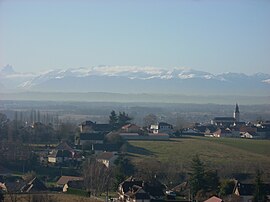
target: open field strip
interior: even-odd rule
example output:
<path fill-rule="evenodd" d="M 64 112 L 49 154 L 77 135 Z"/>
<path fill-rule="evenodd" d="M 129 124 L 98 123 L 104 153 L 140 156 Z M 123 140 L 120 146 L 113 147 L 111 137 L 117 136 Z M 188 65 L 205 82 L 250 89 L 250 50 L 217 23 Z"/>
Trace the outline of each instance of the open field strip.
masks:
<path fill-rule="evenodd" d="M 130 147 L 128 151 L 133 162 L 138 163 L 144 159 L 155 159 L 164 163 L 173 162 L 186 169 L 188 169 L 191 160 L 194 155 L 198 154 L 208 167 L 213 169 L 224 170 L 230 172 L 234 172 L 253 173 L 258 168 L 263 169 L 266 173 L 270 172 L 270 140 L 248 140 L 244 139 L 222 138 L 191 137 L 185 138 L 175 138 L 168 141 L 129 141 Z"/>

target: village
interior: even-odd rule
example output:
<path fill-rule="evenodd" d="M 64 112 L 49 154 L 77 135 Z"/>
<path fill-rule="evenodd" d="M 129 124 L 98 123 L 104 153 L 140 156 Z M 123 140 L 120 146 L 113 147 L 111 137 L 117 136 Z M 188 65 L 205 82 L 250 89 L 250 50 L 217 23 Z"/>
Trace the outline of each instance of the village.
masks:
<path fill-rule="evenodd" d="M 74 128 L 64 128 L 61 134 L 72 134 L 67 138 L 57 133 L 50 124 L 38 122 L 23 124 L 5 119 L 5 115 L 1 115 L 0 176 L 0 188 L 2 200 L 17 194 L 30 193 L 65 193 L 78 194 L 85 197 L 99 197 L 105 193 L 105 198 L 99 200 L 108 200 L 125 202 L 176 201 L 251 201 L 258 186 L 262 189 L 265 196 L 270 196 L 270 184 L 241 183 L 241 179 L 227 179 L 226 183 L 221 186 L 217 173 L 210 171 L 205 171 L 204 163 L 197 155 L 191 160 L 192 170 L 188 177 L 170 184 L 163 184 L 161 175 L 168 177 L 171 173 L 161 169 L 157 171 L 145 165 L 145 169 L 149 169 L 149 173 L 143 176 L 139 169 L 130 161 L 126 143 L 130 141 L 171 141 L 175 138 L 193 137 L 220 138 L 270 139 L 270 121 L 263 121 L 254 123 L 241 121 L 239 107 L 237 103 L 232 117 L 214 117 L 209 124 L 194 123 L 193 127 L 174 129 L 174 126 L 166 122 L 156 122 L 155 118 L 149 120 L 150 125 L 140 126 L 132 122 L 132 118 L 124 112 L 117 113 L 113 110 L 109 117 L 109 123 L 97 123 L 90 120 L 86 120 Z M 261 180 L 261 171 L 258 171 L 256 177 Z M 48 140 L 58 140 L 57 144 L 53 141 L 49 142 Z M 21 173 L 20 175 L 14 173 Z"/>

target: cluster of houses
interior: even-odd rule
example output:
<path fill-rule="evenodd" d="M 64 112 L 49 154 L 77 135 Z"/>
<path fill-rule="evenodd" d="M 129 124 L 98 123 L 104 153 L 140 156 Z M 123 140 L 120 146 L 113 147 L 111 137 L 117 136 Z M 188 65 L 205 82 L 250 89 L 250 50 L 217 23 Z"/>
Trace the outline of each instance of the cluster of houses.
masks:
<path fill-rule="evenodd" d="M 66 142 L 62 142 L 54 148 L 48 148 L 45 150 L 37 152 L 41 163 L 45 164 L 56 165 L 71 164 L 75 165 L 83 161 L 84 157 L 82 154 L 84 149 L 90 150 L 97 155 L 97 159 L 101 162 L 108 167 L 112 164 L 117 157 L 117 153 L 119 150 L 118 145 L 106 142 L 106 137 L 115 134 L 120 136 L 124 140 L 169 140 L 169 136 L 173 133 L 173 126 L 165 122 L 161 122 L 155 125 L 152 125 L 147 128 L 143 128 L 135 124 L 130 123 L 123 126 L 115 132 L 110 124 L 101 124 L 94 122 L 90 121 L 86 121 L 79 125 L 80 132 L 75 136 L 75 144 L 71 145 Z"/>
<path fill-rule="evenodd" d="M 135 177 L 131 176 L 119 184 L 117 191 L 118 197 L 115 201 L 124 202 L 137 202 L 164 201 L 169 200 L 167 201 L 175 200 L 177 196 L 181 198 L 181 201 L 191 201 L 192 197 L 189 182 L 184 182 L 173 188 L 169 189 L 163 184 L 156 180 L 146 182 L 142 180 L 134 178 Z M 254 196 L 255 189 L 255 185 L 252 183 L 241 183 L 240 181 L 233 179 L 233 185 L 229 191 L 228 195 L 222 197 L 222 198 L 215 196 L 209 196 L 211 197 L 204 202 L 217 202 L 217 200 L 222 201 L 229 201 L 250 202 Z M 58 186 L 63 188 L 63 192 L 68 191 L 68 188 L 83 188 L 83 178 L 79 177 L 66 176 L 62 176 L 57 182 Z M 270 198 L 270 184 L 262 184 L 262 188 L 266 195 Z"/>
<path fill-rule="evenodd" d="M 93 144 L 93 146 L 98 146 L 94 144 L 103 144 L 106 136 L 112 134 L 117 134 L 125 140 L 168 140 L 170 135 L 173 133 L 173 125 L 163 122 L 157 124 L 151 125 L 146 128 L 141 127 L 135 124 L 130 123 L 123 126 L 118 130 L 114 131 L 110 124 L 100 124 L 90 121 L 84 121 L 80 126 L 80 133 L 76 136 L 75 141 L 75 145 L 82 145 L 88 143 Z"/>
<path fill-rule="evenodd" d="M 118 198 L 115 198 L 114 201 L 123 202 L 146 202 L 169 201 L 179 201 L 177 197 L 186 202 L 192 201 L 191 190 L 189 182 L 184 182 L 169 190 L 165 185 L 154 179 L 151 181 L 145 181 L 135 178 L 131 176 L 119 184 L 117 190 Z M 0 191 L 8 194 L 19 193 L 23 194 L 24 193 L 32 194 L 39 193 L 46 193 L 50 191 L 58 191 L 67 192 L 71 189 L 81 190 L 86 192 L 86 190 L 83 177 L 69 176 L 61 176 L 57 181 L 54 189 L 46 187 L 45 183 L 40 180 L 36 177 L 28 180 L 25 180 L 20 177 L 16 176 L 0 176 Z M 231 201 L 248 202 L 252 201 L 256 187 L 253 183 L 242 183 L 238 180 L 232 179 L 233 185 L 228 191 L 227 189 L 228 194 L 225 196 L 213 196 L 209 195 L 209 199 L 208 199 L 203 202 L 222 202 Z M 262 188 L 264 193 L 270 198 L 270 184 L 262 184 L 261 188 Z"/>
<path fill-rule="evenodd" d="M 209 195 L 209 199 L 208 199 L 203 202 L 225 202 L 230 201 L 245 202 L 249 202 L 253 201 L 254 194 L 256 190 L 256 188 L 255 184 L 251 183 L 243 183 L 235 179 L 231 179 L 232 185 L 231 187 L 228 187 L 227 191 L 227 195 L 223 196 L 213 196 Z M 178 185 L 170 190 L 171 192 L 175 193 L 175 195 L 183 197 L 183 201 L 192 201 L 191 190 L 190 185 L 188 181 L 187 181 Z M 262 189 L 261 191 L 267 195 L 268 199 L 270 198 L 270 184 L 262 184 Z M 197 200 L 196 197 L 193 199 Z"/>
<path fill-rule="evenodd" d="M 236 104 L 235 110 L 232 117 L 215 117 L 212 121 L 211 119 L 211 124 L 195 124 L 194 128 L 190 129 L 190 128 L 184 130 L 182 134 L 202 135 L 210 137 L 234 137 L 239 138 L 262 139 L 269 139 L 270 137 L 270 121 L 262 121 L 254 124 L 249 122 L 249 123 L 244 122 L 240 120 L 240 113 L 238 104 Z"/>
<path fill-rule="evenodd" d="M 7 175 L 8 176 L 2 175 L 0 177 L 0 190 L 1 192 L 10 194 L 17 193 L 37 193 L 48 192 L 49 190 L 46 186 L 41 180 L 36 177 L 34 177 L 31 179 L 26 180 L 22 178 L 17 176 L 13 176 Z"/>
<path fill-rule="evenodd" d="M 153 124 L 147 127 L 141 127 L 132 123 L 126 124 L 116 131 L 113 128 L 110 124 L 102 124 L 90 121 L 85 121 L 79 125 L 80 131 L 75 137 L 75 145 L 71 146 L 64 142 L 61 143 L 53 149 L 39 154 L 41 162 L 45 162 L 51 164 L 75 163 L 79 163 L 83 160 L 82 149 L 88 147 L 87 149 L 97 154 L 97 158 L 108 167 L 116 158 L 119 149 L 117 145 L 106 142 L 106 137 L 113 135 L 118 135 L 124 140 L 169 140 L 169 138 L 174 136 L 174 130 L 171 124 L 164 122 L 160 122 L 156 124 Z M 255 124 L 242 122 L 240 120 L 240 113 L 238 104 L 237 103 L 232 117 L 215 117 L 211 122 L 211 124 L 197 124 L 192 128 L 186 128 L 181 131 L 181 135 L 195 135 L 213 137 L 230 137 L 259 139 L 270 138 L 270 121 L 260 122 Z"/>
<path fill-rule="evenodd" d="M 119 201 L 122 202 L 140 202 L 161 201 L 165 199 L 165 195 L 164 191 L 166 188 L 166 186 L 155 180 L 156 181 L 150 182 L 145 182 L 141 180 L 134 179 L 132 176 L 127 179 L 121 183 L 119 184 L 118 191 Z"/>

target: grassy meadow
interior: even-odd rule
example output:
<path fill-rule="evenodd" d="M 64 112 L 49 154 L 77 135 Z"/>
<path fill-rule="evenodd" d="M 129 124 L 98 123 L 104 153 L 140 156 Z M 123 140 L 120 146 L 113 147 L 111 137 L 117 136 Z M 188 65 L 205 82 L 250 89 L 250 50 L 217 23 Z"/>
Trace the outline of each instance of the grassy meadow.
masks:
<path fill-rule="evenodd" d="M 129 141 L 127 151 L 132 161 L 137 164 L 141 164 L 143 160 L 154 159 L 167 164 L 173 163 L 178 165 L 179 169 L 183 169 L 184 171 L 188 171 L 193 156 L 197 154 L 199 155 L 209 169 L 217 169 L 219 173 L 225 176 L 230 176 L 234 173 L 243 173 L 250 174 L 254 173 L 256 169 L 262 169 L 266 177 L 270 179 L 270 140 L 254 140 L 230 138 L 218 138 L 196 137 L 184 137 L 182 138 L 176 138 L 169 141 Z"/>

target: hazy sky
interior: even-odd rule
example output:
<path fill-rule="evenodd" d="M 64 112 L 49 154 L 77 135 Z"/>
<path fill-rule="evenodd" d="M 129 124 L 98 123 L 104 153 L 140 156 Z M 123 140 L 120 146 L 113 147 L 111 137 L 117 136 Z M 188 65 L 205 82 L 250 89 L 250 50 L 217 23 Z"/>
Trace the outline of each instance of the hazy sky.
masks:
<path fill-rule="evenodd" d="M 0 67 L 10 63 L 16 70 L 21 72 L 42 71 L 47 69 L 58 68 L 86 67 L 100 65 L 122 65 L 153 66 L 165 68 L 180 67 L 189 67 L 194 69 L 216 73 L 231 71 L 236 72 L 243 72 L 249 74 L 256 72 L 270 73 L 270 0 L 264 0 L 211 0 L 132 0 L 115 1 L 110 0 L 8 0 L 0 0 Z"/>

